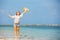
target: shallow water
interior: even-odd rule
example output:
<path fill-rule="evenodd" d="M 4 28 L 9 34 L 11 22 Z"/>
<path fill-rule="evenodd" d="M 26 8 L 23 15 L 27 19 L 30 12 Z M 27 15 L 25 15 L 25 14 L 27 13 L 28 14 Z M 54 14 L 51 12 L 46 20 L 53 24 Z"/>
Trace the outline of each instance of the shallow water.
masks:
<path fill-rule="evenodd" d="M 16 36 L 13 29 L 13 26 L 0 26 L 0 40 L 60 40 L 60 27 L 59 26 L 55 27 L 57 26 L 22 26 L 21 25 L 20 30 L 17 34 Z"/>

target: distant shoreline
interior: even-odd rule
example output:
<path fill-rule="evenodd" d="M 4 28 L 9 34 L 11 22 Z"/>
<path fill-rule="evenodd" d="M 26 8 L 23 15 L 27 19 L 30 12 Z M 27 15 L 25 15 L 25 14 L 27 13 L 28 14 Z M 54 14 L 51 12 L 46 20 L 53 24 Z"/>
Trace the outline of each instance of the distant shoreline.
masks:
<path fill-rule="evenodd" d="M 19 25 L 22 26 L 60 26 L 60 24 L 22 24 L 24 25 Z M 14 26 L 11 24 L 7 25 L 0 25 L 1 26 Z"/>

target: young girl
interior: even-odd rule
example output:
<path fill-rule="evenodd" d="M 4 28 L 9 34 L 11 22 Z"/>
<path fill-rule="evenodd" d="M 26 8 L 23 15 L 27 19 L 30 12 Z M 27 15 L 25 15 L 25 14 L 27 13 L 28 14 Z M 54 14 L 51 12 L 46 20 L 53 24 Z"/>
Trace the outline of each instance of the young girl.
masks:
<path fill-rule="evenodd" d="M 16 15 L 12 16 L 10 14 L 8 15 L 10 18 L 14 18 L 14 30 L 18 30 L 20 25 L 20 18 L 22 18 L 25 13 L 29 11 L 29 9 L 25 8 L 24 9 L 22 15 L 19 10 L 17 13 L 16 11 Z"/>

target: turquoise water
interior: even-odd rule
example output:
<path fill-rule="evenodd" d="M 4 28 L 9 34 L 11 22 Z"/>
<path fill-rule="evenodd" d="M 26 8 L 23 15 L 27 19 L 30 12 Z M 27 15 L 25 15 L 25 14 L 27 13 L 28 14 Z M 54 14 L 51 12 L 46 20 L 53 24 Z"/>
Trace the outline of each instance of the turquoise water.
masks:
<path fill-rule="evenodd" d="M 29 40 L 60 40 L 60 27 L 58 26 L 21 26 L 20 29 L 20 35 L 18 36 L 22 36 L 18 39 L 21 40 L 26 40 L 24 39 Z M 14 40 L 15 36 L 14 38 L 14 33 L 13 26 L 0 26 L 0 36 L 3 38 L 13 38 Z"/>

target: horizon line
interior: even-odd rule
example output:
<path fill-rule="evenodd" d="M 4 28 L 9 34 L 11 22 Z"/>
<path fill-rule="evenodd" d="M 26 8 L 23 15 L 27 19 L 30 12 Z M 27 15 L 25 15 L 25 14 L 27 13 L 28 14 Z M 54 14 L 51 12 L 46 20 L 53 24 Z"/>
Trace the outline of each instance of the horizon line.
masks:
<path fill-rule="evenodd" d="M 22 26 L 60 26 L 60 24 L 19 24 Z M 11 24 L 6 25 L 8 24 L 0 24 L 1 27 L 1 25 L 4 26 L 2 25 L 6 26 L 13 25 Z"/>

